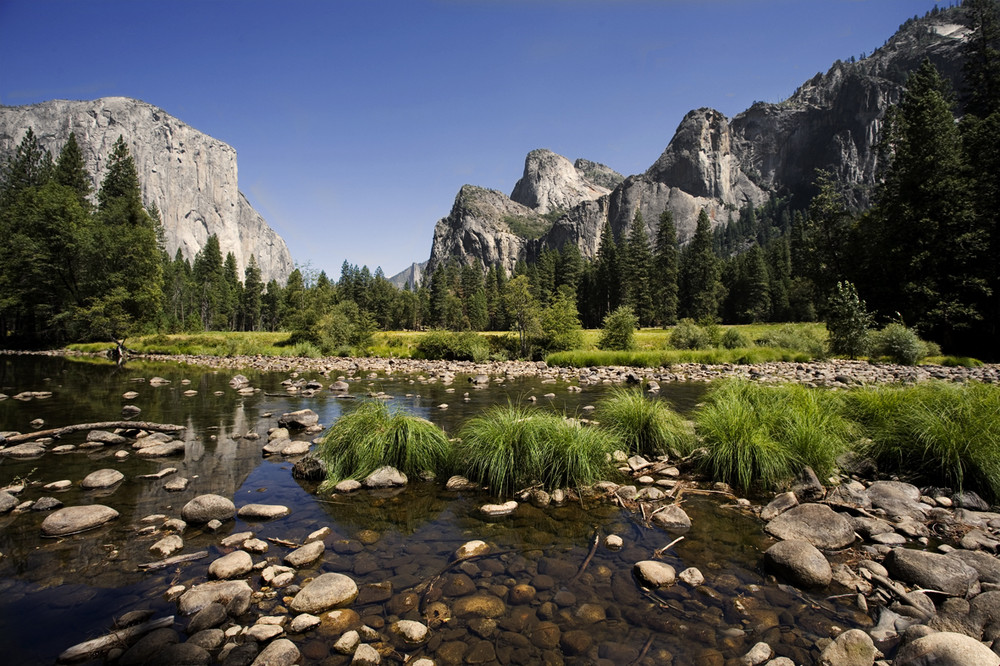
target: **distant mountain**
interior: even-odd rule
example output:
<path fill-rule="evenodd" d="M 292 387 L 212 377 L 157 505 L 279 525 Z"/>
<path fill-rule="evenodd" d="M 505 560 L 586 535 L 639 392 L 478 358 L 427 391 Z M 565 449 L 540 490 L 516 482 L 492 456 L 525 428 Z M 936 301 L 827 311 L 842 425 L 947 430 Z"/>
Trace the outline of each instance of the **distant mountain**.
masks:
<path fill-rule="evenodd" d="M 295 265 L 284 241 L 265 221 L 238 189 L 236 152 L 231 146 L 198 131 L 157 107 L 134 99 L 111 97 L 90 101 L 55 100 L 33 105 L 14 107 L 0 106 L 0 161 L 14 151 L 29 127 L 55 158 L 73 131 L 82 150 L 87 168 L 94 180 L 95 193 L 99 186 L 113 145 L 119 135 L 123 137 L 136 164 L 145 205 L 156 205 L 160 212 L 165 232 L 167 249 L 172 257 L 178 248 L 191 261 L 211 234 L 217 235 L 223 255 L 229 252 L 234 254 L 242 277 L 245 265 L 251 255 L 255 256 L 265 281 L 274 278 L 283 284 Z"/>
<path fill-rule="evenodd" d="M 707 107 L 687 113 L 663 153 L 645 172 L 624 178 L 605 166 L 583 160 L 574 163 L 545 149 L 530 152 L 526 159 L 524 173 L 509 197 L 497 191 L 468 185 L 461 187 L 448 216 L 436 223 L 428 271 L 450 258 L 465 264 L 501 265 L 510 270 L 519 259 L 532 259 L 541 249 L 576 244 L 585 258 L 596 256 L 602 226 L 608 221 L 619 238 L 640 210 L 651 238 L 661 212 L 672 210 L 682 244 L 692 237 L 699 211 L 704 208 L 716 227 L 746 204 L 761 205 L 773 195 L 790 196 L 800 206 L 809 201 L 817 169 L 829 169 L 849 190 L 854 204 L 866 205 L 880 165 L 876 144 L 885 111 L 899 100 L 906 76 L 928 57 L 944 77 L 960 88 L 965 35 L 960 6 L 908 21 L 879 49 L 861 61 L 837 62 L 802 85 L 791 97 L 777 104 L 759 102 L 732 118 Z"/>
<path fill-rule="evenodd" d="M 388 278 L 389 282 L 399 289 L 404 288 L 408 283 L 411 288 L 415 288 L 421 284 L 427 264 L 427 261 L 419 263 L 414 263 L 410 266 L 402 271 Z"/>

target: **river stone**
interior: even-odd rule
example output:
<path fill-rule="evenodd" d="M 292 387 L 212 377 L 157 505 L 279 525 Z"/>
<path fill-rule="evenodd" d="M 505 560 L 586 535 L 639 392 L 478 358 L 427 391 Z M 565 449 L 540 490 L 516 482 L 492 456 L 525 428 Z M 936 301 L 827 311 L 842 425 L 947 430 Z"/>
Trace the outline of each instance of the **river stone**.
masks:
<path fill-rule="evenodd" d="M 885 558 L 884 565 L 894 579 L 919 587 L 942 591 L 946 594 L 962 597 L 966 596 L 971 585 L 978 580 L 978 572 L 958 558 L 943 554 L 904 548 L 894 548 Z"/>
<path fill-rule="evenodd" d="M 251 627 L 247 630 L 245 636 L 259 643 L 267 642 L 283 634 L 284 630 L 282 626 L 273 624 L 259 623 Z"/>
<path fill-rule="evenodd" d="M 1000 657 L 978 640 L 962 634 L 947 632 L 938 632 L 917 639 L 901 647 L 893 662 L 894 666 L 923 666 L 931 664 L 935 666 L 1000 666 Z"/>
<path fill-rule="evenodd" d="M 358 631 L 352 629 L 343 633 L 338 640 L 334 643 L 333 648 L 336 652 L 349 655 L 355 652 L 360 642 L 360 636 Z"/>
<path fill-rule="evenodd" d="M 851 544 L 855 540 L 854 530 L 848 520 L 825 505 L 810 503 L 797 506 L 781 514 L 767 524 L 765 530 L 781 540 L 804 540 L 821 549 L 828 550 L 838 550 Z"/>
<path fill-rule="evenodd" d="M 852 629 L 843 632 L 821 652 L 819 664 L 823 666 L 871 666 L 879 653 L 876 649 L 871 637 L 864 631 L 857 629 Z"/>
<path fill-rule="evenodd" d="M 241 507 L 236 515 L 243 519 L 255 519 L 262 520 L 271 519 L 284 516 L 290 514 L 290 509 L 286 506 L 281 505 L 259 504 L 248 504 Z"/>
<path fill-rule="evenodd" d="M 198 646 L 210 651 L 215 650 L 222 646 L 225 640 L 225 634 L 221 629 L 215 628 L 202 630 L 193 635 L 191 635 L 187 642 Z"/>
<path fill-rule="evenodd" d="M 0 456 L 15 458 L 32 458 L 44 455 L 46 449 L 41 445 L 36 443 L 31 442 L 0 449 Z"/>
<path fill-rule="evenodd" d="M 160 539 L 149 547 L 150 552 L 165 558 L 182 549 L 184 545 L 182 538 L 176 534 L 171 534 Z"/>
<path fill-rule="evenodd" d="M 5 491 L 0 491 L 0 514 L 7 513 L 17 506 L 19 502 L 16 497 Z"/>
<path fill-rule="evenodd" d="M 702 585 L 705 581 L 704 576 L 700 570 L 694 567 L 689 567 L 680 572 L 677 576 L 679 580 L 692 587 L 696 587 Z"/>
<path fill-rule="evenodd" d="M 199 611 L 210 603 L 217 602 L 226 606 L 230 613 L 235 616 L 241 615 L 247 611 L 251 600 L 252 590 L 245 580 L 224 581 L 211 581 L 194 586 L 182 594 L 178 602 L 179 611 L 183 614 L 191 614 Z"/>
<path fill-rule="evenodd" d="M 215 520 L 225 521 L 233 518 L 237 512 L 233 501 L 219 495 L 211 494 L 206 494 L 193 498 L 182 508 L 181 513 L 182 518 L 189 523 L 202 524 Z"/>
<path fill-rule="evenodd" d="M 454 554 L 454 559 L 458 560 L 485 555 L 489 553 L 490 549 L 489 545 L 485 542 L 481 540 L 472 540 L 464 544 L 457 549 Z"/>
<path fill-rule="evenodd" d="M 494 618 L 501 617 L 506 611 L 506 606 L 503 600 L 491 594 L 485 593 L 478 593 L 473 595 L 462 597 L 455 601 L 453 608 L 453 614 L 458 617 L 473 616 L 489 618 Z"/>
<path fill-rule="evenodd" d="M 280 638 L 272 642 L 265 647 L 252 662 L 251 666 L 291 666 L 295 664 L 299 661 L 301 654 L 297 646 L 291 641 L 285 638 Z"/>
<path fill-rule="evenodd" d="M 318 616 L 307 613 L 301 613 L 292 619 L 289 625 L 289 630 L 293 633 L 302 633 L 311 629 L 319 625 L 321 620 Z"/>
<path fill-rule="evenodd" d="M 877 481 L 870 485 L 866 492 L 874 507 L 882 509 L 891 517 L 908 517 L 916 519 L 923 519 L 929 508 L 919 501 L 921 496 L 920 490 L 912 484 L 895 481 Z"/>
<path fill-rule="evenodd" d="M 376 666 L 381 663 L 381 657 L 379 653 L 373 646 L 366 644 L 360 644 L 357 648 L 351 661 L 351 665 L 364 666 Z"/>
<path fill-rule="evenodd" d="M 1000 559 L 993 555 L 979 551 L 955 550 L 949 555 L 959 559 L 976 570 L 979 576 L 979 580 L 984 583 L 1000 584 Z"/>
<path fill-rule="evenodd" d="M 392 632 L 402 637 L 408 644 L 418 644 L 424 642 L 428 637 L 429 630 L 427 626 L 420 622 L 409 620 L 401 620 L 394 623 L 391 628 Z"/>
<path fill-rule="evenodd" d="M 226 608 L 222 603 L 216 602 L 212 602 L 193 615 L 188 625 L 187 630 L 188 634 L 195 634 L 222 625 L 228 618 Z"/>
<path fill-rule="evenodd" d="M 752 666 L 759 666 L 769 660 L 774 654 L 770 645 L 765 642 L 757 642 L 740 660 L 741 665 Z"/>
<path fill-rule="evenodd" d="M 799 502 L 794 492 L 789 491 L 778 495 L 767 505 L 761 511 L 760 518 L 765 521 L 772 520 L 782 513 L 798 505 Z"/>
<path fill-rule="evenodd" d="M 647 587 L 654 588 L 668 587 L 674 584 L 676 576 L 674 568 L 667 563 L 656 561 L 648 560 L 639 562 L 634 565 L 633 572 L 640 583 Z"/>
<path fill-rule="evenodd" d="M 129 443 L 129 439 L 121 435 L 107 431 L 101 430 L 92 430 L 87 434 L 85 442 L 95 442 L 107 445 L 124 445 Z"/>
<path fill-rule="evenodd" d="M 325 545 L 323 541 L 313 541 L 298 548 L 288 553 L 284 558 L 284 562 L 293 567 L 298 568 L 306 566 L 322 556 L 325 550 Z"/>
<path fill-rule="evenodd" d="M 212 656 L 207 650 L 200 646 L 190 642 L 169 645 L 155 655 L 146 663 L 150 666 L 206 666 L 212 662 Z"/>
<path fill-rule="evenodd" d="M 508 515 L 516 511 L 518 504 L 515 500 L 511 500 L 501 504 L 488 504 L 480 506 L 480 512 L 489 517 L 498 517 Z"/>
<path fill-rule="evenodd" d="M 681 532 L 690 529 L 691 525 L 691 521 L 689 517 L 679 505 L 668 505 L 661 510 L 657 510 L 650 519 L 652 523 L 668 531 L 675 532 Z"/>
<path fill-rule="evenodd" d="M 334 486 L 334 490 L 339 493 L 349 493 L 357 491 L 363 487 L 359 481 L 352 479 L 346 479 L 339 482 Z"/>
<path fill-rule="evenodd" d="M 119 517 L 118 511 L 103 505 L 82 505 L 62 508 L 46 517 L 41 526 L 42 534 L 50 537 L 63 536 L 92 529 Z"/>
<path fill-rule="evenodd" d="M 162 628 L 154 630 L 138 639 L 119 659 L 116 663 L 122 666 L 138 666 L 148 664 L 159 654 L 169 646 L 179 642 L 180 636 L 176 631 L 170 628 Z"/>
<path fill-rule="evenodd" d="M 280 450 L 280 454 L 287 457 L 294 456 L 303 455 L 308 453 L 311 445 L 309 441 L 294 440 L 289 442 Z"/>
<path fill-rule="evenodd" d="M 327 475 L 325 463 L 320 459 L 314 455 L 307 455 L 294 463 L 292 470 L 292 474 L 293 478 L 313 481 L 321 481 L 325 480 Z"/>
<path fill-rule="evenodd" d="M 252 570 L 253 566 L 253 562 L 251 556 L 246 552 L 242 550 L 236 550 L 213 561 L 209 566 L 209 575 L 219 579 L 228 579 L 241 576 Z"/>
<path fill-rule="evenodd" d="M 185 443 L 181 441 L 173 441 L 160 443 L 140 448 L 136 453 L 137 456 L 144 458 L 155 458 L 183 454 L 186 449 Z"/>
<path fill-rule="evenodd" d="M 304 429 L 318 424 L 318 416 L 312 409 L 305 409 L 283 414 L 278 421 L 279 426 L 285 427 L 291 429 Z"/>
<path fill-rule="evenodd" d="M 46 496 L 38 499 L 30 508 L 34 511 L 47 511 L 57 509 L 63 506 L 63 503 L 59 500 L 55 498 Z"/>
<path fill-rule="evenodd" d="M 448 479 L 445 485 L 446 490 L 453 491 L 474 490 L 478 488 L 478 485 L 463 476 L 455 475 Z"/>
<path fill-rule="evenodd" d="M 332 608 L 348 604 L 358 596 L 358 587 L 352 579 L 345 575 L 337 573 L 325 573 L 315 578 L 304 586 L 291 602 L 290 607 L 297 612 L 319 613 Z"/>
<path fill-rule="evenodd" d="M 407 484 L 407 478 L 405 474 L 390 466 L 384 466 L 371 473 L 362 482 L 365 487 L 370 488 L 382 488 L 403 486 Z"/>
<path fill-rule="evenodd" d="M 832 577 L 832 568 L 821 552 L 809 542 L 801 540 L 785 540 L 773 545 L 764 553 L 765 564 L 780 577 L 788 580 L 797 586 L 804 587 L 824 587 L 830 584 Z"/>

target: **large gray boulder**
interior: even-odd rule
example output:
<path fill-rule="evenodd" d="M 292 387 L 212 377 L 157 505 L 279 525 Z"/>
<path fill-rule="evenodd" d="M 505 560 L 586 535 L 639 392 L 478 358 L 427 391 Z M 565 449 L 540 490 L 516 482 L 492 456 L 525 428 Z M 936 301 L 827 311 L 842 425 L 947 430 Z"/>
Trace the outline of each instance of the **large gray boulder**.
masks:
<path fill-rule="evenodd" d="M 819 661 L 820 666 L 871 666 L 881 654 L 876 648 L 871 637 L 864 631 L 857 629 L 851 629 L 841 633 L 821 653 Z"/>
<path fill-rule="evenodd" d="M 215 520 L 226 521 L 232 519 L 236 514 L 236 507 L 230 499 L 214 494 L 206 494 L 194 498 L 181 509 L 181 517 L 187 522 L 195 524 L 203 524 Z"/>
<path fill-rule="evenodd" d="M 226 607 L 230 615 L 239 616 L 246 612 L 250 605 L 252 590 L 247 582 L 243 580 L 222 580 L 203 583 L 194 586 L 182 594 L 178 602 L 180 612 L 186 615 L 196 613 L 212 603 L 219 603 Z"/>
<path fill-rule="evenodd" d="M 318 416 L 312 409 L 303 409 L 292 412 L 285 413 L 278 419 L 279 426 L 291 429 L 304 429 L 318 424 Z"/>
<path fill-rule="evenodd" d="M 292 600 L 290 606 L 295 612 L 316 614 L 334 608 L 348 604 L 356 598 L 359 591 L 355 582 L 348 576 L 338 573 L 325 573 L 315 578 L 304 586 Z"/>
<path fill-rule="evenodd" d="M 874 507 L 884 510 L 891 517 L 902 518 L 923 519 L 930 508 L 920 502 L 921 491 L 914 485 L 902 482 L 892 481 L 878 481 L 869 486 L 866 492 Z"/>
<path fill-rule="evenodd" d="M 906 583 L 927 589 L 938 590 L 947 594 L 962 597 L 968 594 L 972 585 L 978 580 L 978 572 L 958 558 L 943 554 L 904 548 L 894 548 L 885 558 L 884 564 L 891 576 Z"/>
<path fill-rule="evenodd" d="M 118 518 L 119 512 L 104 505 L 82 505 L 62 508 L 46 517 L 41 526 L 43 536 L 51 537 L 64 536 L 92 529 Z"/>
<path fill-rule="evenodd" d="M 101 489 L 111 487 L 119 483 L 125 478 L 123 473 L 114 469 L 101 469 L 87 475 L 81 482 L 81 487 L 85 489 Z"/>
<path fill-rule="evenodd" d="M 764 554 L 765 563 L 767 567 L 781 578 L 785 579 L 797 586 L 804 587 L 826 587 L 832 581 L 832 569 L 824 555 L 812 544 L 803 540 L 786 540 L 773 545 Z"/>
<path fill-rule="evenodd" d="M 775 518 L 766 525 L 766 531 L 781 540 L 804 540 L 822 550 L 838 550 L 851 544 L 855 539 L 854 530 L 848 520 L 825 505 L 810 503 L 800 505 L 788 510 Z"/>
<path fill-rule="evenodd" d="M 893 662 L 894 666 L 1000 666 L 1000 657 L 978 640 L 962 634 L 947 632 L 938 632 L 917 639 L 901 647 Z"/>
<path fill-rule="evenodd" d="M 673 567 L 666 563 L 654 560 L 649 560 L 636 563 L 633 568 L 633 573 L 642 585 L 652 588 L 668 587 L 674 584 L 676 577 L 675 571 Z"/>

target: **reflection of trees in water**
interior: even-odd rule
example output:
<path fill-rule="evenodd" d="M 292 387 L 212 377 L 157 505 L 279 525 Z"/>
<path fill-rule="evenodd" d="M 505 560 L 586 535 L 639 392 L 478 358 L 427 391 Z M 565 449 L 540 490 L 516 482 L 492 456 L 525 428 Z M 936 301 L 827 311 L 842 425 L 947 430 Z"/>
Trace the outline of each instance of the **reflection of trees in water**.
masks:
<path fill-rule="evenodd" d="M 412 535 L 426 525 L 437 520 L 442 512 L 448 508 L 449 500 L 440 496 L 438 483 L 434 482 L 411 482 L 406 488 L 388 490 L 361 491 L 353 494 L 319 498 L 319 505 L 332 521 L 352 536 L 359 531 L 368 529 L 380 532 L 393 530 L 405 535 Z M 314 492 L 314 484 L 299 483 L 309 492 Z"/>

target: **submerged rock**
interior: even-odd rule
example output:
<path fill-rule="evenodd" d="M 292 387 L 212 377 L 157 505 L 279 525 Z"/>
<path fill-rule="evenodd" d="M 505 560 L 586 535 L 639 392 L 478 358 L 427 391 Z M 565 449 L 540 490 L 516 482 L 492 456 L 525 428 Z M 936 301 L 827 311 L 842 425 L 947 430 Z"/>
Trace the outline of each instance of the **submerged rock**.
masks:
<path fill-rule="evenodd" d="M 196 585 L 182 594 L 178 602 L 180 613 L 185 614 L 194 614 L 212 603 L 219 603 L 226 607 L 230 615 L 237 616 L 241 615 L 247 611 L 251 600 L 252 590 L 247 582 L 242 580 L 227 581 L 212 581 Z"/>
<path fill-rule="evenodd" d="M 58 510 L 46 517 L 41 526 L 42 534 L 51 537 L 68 535 L 92 529 L 117 518 L 119 514 L 115 509 L 101 505 L 69 506 Z"/>

